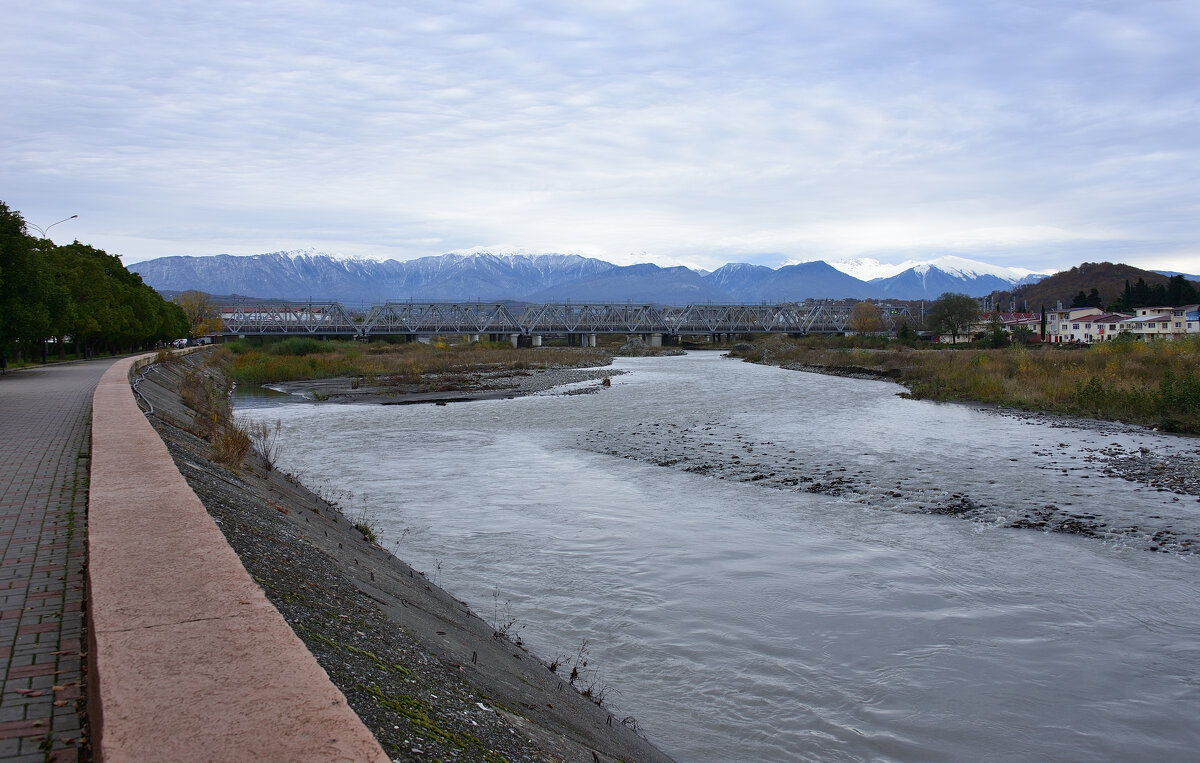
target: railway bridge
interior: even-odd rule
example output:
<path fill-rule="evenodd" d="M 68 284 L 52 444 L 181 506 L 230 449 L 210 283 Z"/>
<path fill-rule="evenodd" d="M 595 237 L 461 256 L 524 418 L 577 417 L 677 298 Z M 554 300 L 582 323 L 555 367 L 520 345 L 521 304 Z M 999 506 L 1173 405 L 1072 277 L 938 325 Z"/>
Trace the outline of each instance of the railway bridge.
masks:
<path fill-rule="evenodd" d="M 404 336 L 415 338 L 452 334 L 465 335 L 476 341 L 483 339 L 540 345 L 544 336 L 566 336 L 571 344 L 594 345 L 597 334 L 621 334 L 642 336 L 650 344 L 671 343 L 684 336 L 714 339 L 746 333 L 782 333 L 793 335 L 816 333 L 843 333 L 848 330 L 853 302 L 822 300 L 775 304 L 697 304 L 680 306 L 622 303 L 546 303 L 513 308 L 498 302 L 387 302 L 356 310 L 335 301 L 307 301 L 303 302 L 245 301 L 222 307 L 223 336 L 300 336 L 345 337 L 365 340 L 381 336 Z M 913 320 L 906 305 L 876 304 L 883 326 L 890 330 L 903 320 Z"/>

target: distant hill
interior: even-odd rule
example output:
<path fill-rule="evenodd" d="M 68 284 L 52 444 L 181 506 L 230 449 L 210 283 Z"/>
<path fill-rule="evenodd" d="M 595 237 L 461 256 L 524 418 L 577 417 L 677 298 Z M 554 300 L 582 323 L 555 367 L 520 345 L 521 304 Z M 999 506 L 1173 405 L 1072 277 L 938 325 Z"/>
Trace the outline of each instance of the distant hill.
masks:
<path fill-rule="evenodd" d="M 1195 274 L 1183 273 L 1178 271 L 1154 270 L 1153 272 L 1170 277 L 1170 276 L 1183 275 L 1188 280 L 1192 282 L 1200 282 L 1200 274 Z"/>
<path fill-rule="evenodd" d="M 1021 308 L 1026 303 L 1031 311 L 1042 307 L 1055 308 L 1060 300 L 1064 306 L 1069 306 L 1076 295 L 1081 291 L 1088 292 L 1094 287 L 1099 291 L 1103 306 L 1112 303 L 1124 292 L 1126 281 L 1133 285 L 1142 277 L 1148 285 L 1167 284 L 1169 276 L 1128 265 L 1103 262 L 1099 263 L 1085 263 L 1045 278 L 1035 283 L 1019 286 L 1011 292 Z"/>

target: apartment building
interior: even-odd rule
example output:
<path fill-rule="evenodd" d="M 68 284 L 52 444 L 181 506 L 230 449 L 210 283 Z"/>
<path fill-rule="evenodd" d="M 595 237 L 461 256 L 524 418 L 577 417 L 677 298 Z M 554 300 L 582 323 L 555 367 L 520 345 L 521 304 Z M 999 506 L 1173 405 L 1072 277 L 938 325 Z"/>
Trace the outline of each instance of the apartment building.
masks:
<path fill-rule="evenodd" d="M 1180 338 L 1188 334 L 1200 334 L 1200 320 L 1198 316 L 1200 305 L 1185 305 L 1176 307 L 1164 306 L 1137 308 L 1136 314 L 1121 323 L 1121 329 L 1129 331 L 1138 338 L 1143 340 Z"/>

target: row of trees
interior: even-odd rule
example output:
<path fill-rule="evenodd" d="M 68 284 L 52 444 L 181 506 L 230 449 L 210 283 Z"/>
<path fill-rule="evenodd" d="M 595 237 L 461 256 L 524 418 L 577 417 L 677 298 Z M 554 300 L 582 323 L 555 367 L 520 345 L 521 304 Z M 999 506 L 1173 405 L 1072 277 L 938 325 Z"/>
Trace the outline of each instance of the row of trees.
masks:
<path fill-rule="evenodd" d="M 1181 274 L 1169 278 L 1166 284 L 1148 285 L 1144 278 L 1139 278 L 1133 286 L 1126 279 L 1123 293 L 1105 308 L 1111 312 L 1133 312 L 1136 308 L 1169 306 L 1176 307 L 1200 302 L 1200 295 L 1194 285 Z M 1092 288 L 1089 292 L 1079 291 L 1072 301 L 1071 308 L 1090 307 L 1104 307 L 1098 288 Z"/>
<path fill-rule="evenodd" d="M 65 357 L 68 343 L 79 357 L 89 356 L 100 350 L 114 352 L 153 347 L 157 343 L 189 335 L 188 319 L 180 305 L 166 301 L 137 275 L 126 270 L 119 257 L 78 242 L 58 247 L 51 240 L 28 235 L 23 217 L 0 200 L 0 354 L 9 359 L 45 359 L 47 343 L 54 343 L 58 357 Z"/>
<path fill-rule="evenodd" d="M 1200 302 L 1200 295 L 1194 285 L 1182 275 L 1175 275 L 1170 278 L 1165 286 L 1162 284 L 1148 285 L 1142 277 L 1133 285 L 1126 279 L 1123 294 L 1107 308 L 1114 312 L 1131 312 L 1138 307 L 1181 306 Z"/>

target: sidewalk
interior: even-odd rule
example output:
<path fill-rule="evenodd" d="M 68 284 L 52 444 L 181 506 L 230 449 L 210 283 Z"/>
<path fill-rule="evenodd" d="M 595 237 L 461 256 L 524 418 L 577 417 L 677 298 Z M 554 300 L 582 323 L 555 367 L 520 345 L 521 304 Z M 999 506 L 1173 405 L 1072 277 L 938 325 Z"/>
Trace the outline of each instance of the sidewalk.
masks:
<path fill-rule="evenodd" d="M 26 369 L 0 377 L 0 690 L 0 761 L 77 761 L 83 753 L 80 720 L 85 579 L 86 517 L 90 442 L 89 427 L 93 390 L 112 361 L 106 359 Z"/>

